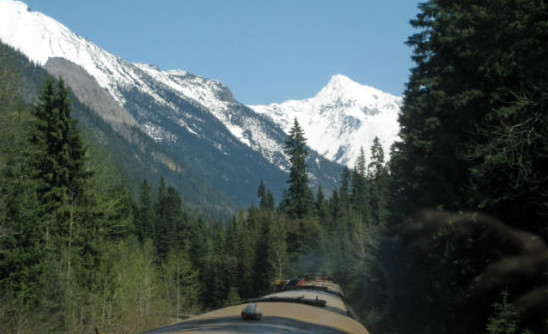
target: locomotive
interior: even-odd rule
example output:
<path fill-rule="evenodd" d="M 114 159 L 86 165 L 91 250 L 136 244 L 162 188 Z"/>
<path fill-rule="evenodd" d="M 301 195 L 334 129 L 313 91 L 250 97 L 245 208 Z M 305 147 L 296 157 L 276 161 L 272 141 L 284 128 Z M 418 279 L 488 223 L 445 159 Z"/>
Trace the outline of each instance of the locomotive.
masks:
<path fill-rule="evenodd" d="M 317 274 L 305 274 L 286 281 L 277 281 L 275 291 L 262 297 L 247 300 L 242 303 L 226 307 L 191 318 L 180 323 L 144 332 L 148 334 L 159 333 L 308 333 L 329 333 L 366 334 L 370 333 L 354 317 L 340 286 L 329 276 Z"/>

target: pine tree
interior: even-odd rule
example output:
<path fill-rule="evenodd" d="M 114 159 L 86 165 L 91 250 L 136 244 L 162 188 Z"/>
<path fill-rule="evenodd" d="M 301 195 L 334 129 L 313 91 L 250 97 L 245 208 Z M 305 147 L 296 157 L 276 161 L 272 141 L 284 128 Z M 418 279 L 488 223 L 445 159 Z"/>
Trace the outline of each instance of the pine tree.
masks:
<path fill-rule="evenodd" d="M 493 305 L 494 311 L 493 315 L 488 319 L 487 328 L 487 334 L 514 334 L 519 333 L 528 334 L 532 334 L 532 332 L 528 330 L 519 331 L 519 323 L 517 318 L 517 314 L 515 307 L 512 303 L 508 301 L 509 293 L 506 291 L 502 291 L 501 294 L 502 298 L 502 302 L 498 302 Z"/>
<path fill-rule="evenodd" d="M 285 152 L 289 157 L 291 165 L 289 178 L 288 182 L 289 186 L 284 202 L 284 210 L 291 218 L 303 218 L 312 213 L 314 198 L 310 189 L 308 175 L 306 169 L 306 159 L 308 154 L 304 132 L 295 118 L 294 124 L 290 132 L 289 138 L 285 146 Z"/>
<path fill-rule="evenodd" d="M 266 199 L 266 209 L 272 211 L 276 210 L 275 209 L 275 200 L 274 196 L 270 190 L 267 190 Z"/>
<path fill-rule="evenodd" d="M 98 206 L 96 194 L 90 191 L 90 179 L 92 175 L 86 162 L 86 150 L 76 125 L 76 120 L 71 117 L 72 110 L 68 90 L 62 80 L 56 82 L 50 77 L 46 83 L 38 104 L 34 110 L 34 118 L 30 132 L 29 166 L 32 170 L 31 179 L 36 185 L 35 190 L 38 201 L 37 214 L 39 225 L 35 227 L 40 231 L 45 250 L 50 254 L 44 263 L 57 271 L 57 282 L 51 286 L 63 289 L 63 296 L 50 287 L 51 292 L 58 294 L 52 299 L 61 304 L 64 310 L 62 322 L 65 328 L 74 328 L 93 318 L 93 310 L 83 302 L 87 294 L 97 293 L 101 287 L 106 289 L 106 285 L 102 283 L 109 271 L 108 262 L 104 260 L 104 253 L 106 233 L 112 231 L 107 223 L 108 219 Z"/>
<path fill-rule="evenodd" d="M 204 263 L 207 256 L 208 250 L 208 239 L 210 235 L 210 227 L 207 221 L 205 221 L 201 218 L 195 218 L 189 222 L 189 250 L 188 250 L 190 258 L 195 268 L 203 268 L 205 267 Z"/>
<path fill-rule="evenodd" d="M 189 228 L 187 225 L 187 219 L 182 209 L 182 201 L 178 192 L 171 186 L 166 186 L 164 179 L 162 177 L 158 191 L 158 200 L 156 206 L 155 244 L 158 252 L 158 258 L 164 261 L 171 250 L 184 249 L 189 239 Z"/>
<path fill-rule="evenodd" d="M 266 187 L 263 180 L 262 179 L 257 192 L 257 196 L 259 197 L 260 201 L 259 207 L 263 210 L 266 206 Z"/>
<path fill-rule="evenodd" d="M 330 199 L 328 202 L 328 207 L 330 218 L 327 225 L 327 232 L 331 234 L 336 228 L 335 222 L 339 221 L 343 214 L 341 205 L 341 201 L 339 196 L 339 192 L 336 190 L 334 190 Z"/>
<path fill-rule="evenodd" d="M 33 146 L 29 156 L 33 172 L 32 178 L 38 183 L 37 193 L 41 206 L 41 218 L 46 222 L 45 231 L 46 243 L 52 246 L 56 254 L 66 250 L 65 258 L 62 263 L 69 276 L 71 271 L 72 253 L 75 248 L 84 245 L 78 245 L 77 236 L 82 236 L 82 221 L 85 217 L 85 212 L 82 212 L 84 201 L 84 190 L 91 174 L 85 170 L 85 159 L 86 151 L 76 125 L 76 120 L 71 117 L 71 106 L 68 96 L 68 90 L 61 79 L 56 83 L 51 76 L 46 82 L 38 104 L 34 110 L 34 121 L 30 136 L 30 140 Z"/>
<path fill-rule="evenodd" d="M 359 157 L 356 162 L 354 170 L 352 174 L 352 179 L 351 202 L 353 207 L 355 211 L 363 215 L 368 214 L 369 208 L 369 204 L 367 196 L 368 185 L 365 154 L 363 148 L 361 148 Z"/>
<path fill-rule="evenodd" d="M 153 239 L 155 235 L 154 224 L 155 220 L 154 201 L 152 190 L 151 186 L 148 184 L 147 180 L 143 180 L 141 187 L 140 202 L 140 206 L 138 211 L 137 222 L 137 233 L 139 238 L 142 242 L 148 238 Z"/>
<path fill-rule="evenodd" d="M 329 216 L 328 206 L 322 186 L 321 185 L 318 187 L 315 204 L 316 214 L 322 224 L 322 226 L 326 227 Z"/>
<path fill-rule="evenodd" d="M 369 196 L 371 200 L 371 213 L 373 221 L 378 225 L 386 225 L 389 213 L 388 210 L 388 179 L 389 177 L 387 168 L 385 165 L 384 156 L 384 152 L 378 137 L 375 137 L 371 150 L 371 161 L 368 166 L 368 173 L 370 181 L 370 194 Z"/>
<path fill-rule="evenodd" d="M 405 94 L 400 121 L 402 142 L 396 144 L 395 167 L 393 171 L 399 204 L 406 214 L 421 208 L 430 207 L 458 210 L 480 208 L 507 221 L 521 221 L 528 229 L 540 232 L 544 229 L 546 196 L 538 190 L 546 183 L 546 174 L 542 166 L 546 165 L 546 115 L 545 111 L 548 64 L 548 51 L 545 46 L 548 30 L 545 23 L 548 18 L 545 2 L 532 0 L 473 0 L 462 2 L 432 0 L 420 5 L 420 13 L 411 23 L 419 31 L 408 39 L 408 44 L 414 48 L 413 59 L 415 63 Z"/>
<path fill-rule="evenodd" d="M 208 240 L 207 257 L 204 262 L 201 273 L 203 285 L 202 298 L 204 303 L 207 308 L 219 308 L 225 304 L 233 286 L 232 277 L 234 277 L 234 268 L 233 261 L 226 261 L 227 239 L 226 230 L 221 224 L 217 224 L 213 229 L 213 235 Z"/>
<path fill-rule="evenodd" d="M 351 187 L 350 183 L 351 175 L 350 169 L 346 166 L 345 166 L 341 175 L 341 183 L 339 191 L 339 195 L 342 207 L 346 208 L 350 206 L 350 191 Z"/>
<path fill-rule="evenodd" d="M 62 81 L 55 82 L 52 78 L 48 78 L 38 104 L 34 111 L 35 120 L 30 139 L 33 146 L 31 153 L 31 164 L 34 172 L 33 178 L 38 184 L 38 196 L 42 205 L 41 209 L 43 217 L 47 224 L 45 233 L 48 241 L 60 247 L 59 241 L 71 243 L 75 232 L 74 225 L 75 205 L 82 203 L 85 184 L 90 177 L 90 173 L 84 169 L 85 149 L 76 126 L 76 121 L 71 116 L 71 107 L 68 95 L 68 90 Z"/>
<path fill-rule="evenodd" d="M 52 271 L 44 264 L 50 259 L 50 254 L 45 248 L 45 241 L 42 233 L 43 221 L 37 216 L 39 203 L 36 194 L 36 182 L 29 177 L 33 169 L 29 166 L 28 155 L 27 125 L 29 121 L 30 111 L 23 107 L 15 89 L 18 83 L 16 75 L 7 65 L 8 61 L 2 52 L 0 72 L 0 293 L 4 307 L 4 313 L 0 315 L 0 331 L 7 332 L 29 312 L 50 296 L 45 292 L 54 287 L 54 280 L 49 279 Z"/>
<path fill-rule="evenodd" d="M 266 188 L 266 187 L 262 179 L 259 187 L 258 190 L 258 196 L 260 200 L 260 202 L 259 206 L 261 210 L 268 210 L 273 211 L 275 208 L 275 202 L 274 197 L 270 190 Z"/>
<path fill-rule="evenodd" d="M 167 204 L 168 200 L 167 189 L 164 178 L 162 177 L 159 184 L 157 194 L 157 201 L 155 207 L 155 214 L 157 218 L 155 223 L 154 230 L 155 231 L 154 242 L 159 260 L 161 261 L 166 259 L 169 252 L 170 243 L 169 240 L 170 237 L 169 234 L 171 231 L 168 220 L 166 218 L 169 214 L 167 211 Z"/>
<path fill-rule="evenodd" d="M 255 230 L 256 218 L 259 212 L 264 212 L 261 210 L 255 210 L 251 209 L 246 218 L 245 212 L 240 212 L 232 218 L 227 228 L 227 238 L 225 256 L 225 261 L 231 263 L 231 270 L 234 274 L 231 285 L 236 288 L 237 294 L 243 298 L 249 298 L 254 297 L 253 289 L 255 272 L 254 274 L 254 268 L 256 252 L 255 245 L 258 241 L 257 234 Z"/>

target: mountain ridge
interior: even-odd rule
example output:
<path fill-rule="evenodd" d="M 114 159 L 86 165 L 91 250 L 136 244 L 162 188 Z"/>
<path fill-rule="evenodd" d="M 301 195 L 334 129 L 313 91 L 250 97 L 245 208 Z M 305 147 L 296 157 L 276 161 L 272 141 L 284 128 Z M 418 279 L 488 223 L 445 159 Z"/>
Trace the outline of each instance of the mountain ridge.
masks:
<path fill-rule="evenodd" d="M 109 107 L 96 113 L 117 130 L 130 145 L 142 145 L 143 141 L 134 141 L 131 135 L 135 129 L 143 132 L 161 146 L 163 156 L 161 160 L 170 169 L 177 166 L 169 161 L 182 163 L 223 193 L 230 197 L 239 207 L 248 206 L 256 200 L 256 189 L 262 180 L 269 187 L 277 198 L 281 198 L 287 177 L 289 162 L 282 149 L 287 137 L 284 132 L 267 118 L 254 112 L 234 99 L 229 89 L 220 82 L 200 77 L 181 70 L 161 71 L 157 67 L 145 64 L 132 64 L 99 48 L 94 44 L 71 32 L 65 26 L 42 14 L 29 11 L 29 7 L 20 2 L 0 0 L 0 40 L 18 50 L 35 63 L 46 67 L 54 75 L 73 79 L 71 87 L 77 96 L 90 104 L 89 97 L 83 96 L 91 91 L 86 87 L 94 81 L 118 103 L 119 107 Z M 321 158 L 312 151 L 310 160 L 311 179 L 315 186 L 321 184 L 327 190 L 334 189 L 337 181 L 335 175 L 340 175 L 340 166 Z M 154 157 L 154 152 L 149 152 L 148 157 Z M 134 151 L 148 151 L 143 148 Z"/>
<path fill-rule="evenodd" d="M 250 132 L 251 127 L 244 127 L 230 120 L 230 110 L 236 103 L 229 89 L 218 81 L 208 79 L 180 70 L 163 71 L 153 65 L 138 63 L 130 63 L 104 50 L 84 38 L 73 33 L 64 25 L 40 13 L 30 11 L 27 5 L 19 1 L 1 0 L 0 5 L 5 13 L 12 12 L 16 15 L 3 15 L 0 26 L 0 37 L 4 42 L 25 54 L 32 61 L 44 66 L 50 58 L 64 58 L 80 66 L 94 78 L 101 87 L 105 88 L 123 108 L 128 100 L 124 93 L 128 87 L 135 86 L 154 99 L 158 104 L 176 109 L 166 98 L 158 94 L 156 85 L 164 85 L 181 94 L 188 102 L 207 109 L 221 121 L 236 138 L 253 149 L 261 152 L 264 156 L 283 170 L 287 170 L 288 160 L 276 152 L 282 152 L 279 141 L 271 138 L 283 136 L 283 131 L 266 138 L 260 133 L 269 132 L 263 124 L 261 131 Z M 152 138 L 159 140 L 167 140 L 173 134 L 161 131 L 153 124 L 145 123 L 142 128 Z M 198 132 L 180 119 L 181 126 L 191 133 Z M 257 144 L 253 137 L 263 138 L 262 144 Z"/>
<path fill-rule="evenodd" d="M 19 1 L 0 0 L 0 40 L 23 53 L 31 60 L 59 76 L 75 76 L 71 87 L 81 100 L 130 141 L 128 127 L 139 129 L 173 156 L 172 160 L 184 162 L 188 167 L 197 171 L 217 188 L 235 197 L 240 205 L 247 205 L 255 200 L 254 192 L 262 179 L 280 199 L 287 177 L 289 162 L 283 150 L 289 129 L 287 125 L 297 118 L 305 131 L 311 152 L 308 162 L 313 187 L 320 185 L 328 192 L 336 187 L 343 163 L 351 167 L 358 152 L 357 143 L 367 146 L 377 133 L 373 132 L 364 134 L 365 124 L 378 124 L 381 118 L 393 128 L 399 106 L 380 91 L 368 86 L 368 95 L 374 95 L 392 109 L 388 112 L 372 102 L 366 105 L 361 96 L 365 87 L 342 75 L 336 75 L 315 97 L 301 101 L 287 101 L 279 105 L 281 112 L 273 111 L 269 113 L 257 106 L 247 106 L 237 101 L 228 87 L 218 81 L 201 77 L 182 70 L 163 71 L 157 66 L 141 63 L 131 63 L 102 49 L 86 39 L 70 31 L 67 27 L 43 14 L 31 11 L 27 5 Z M 94 100 L 101 99 L 101 89 L 113 98 L 97 106 Z M 306 110 L 298 113 L 296 107 L 287 112 L 284 108 L 288 103 Z M 101 88 L 89 91 L 92 80 Z M 381 139 L 382 143 L 388 145 L 391 139 Z"/>

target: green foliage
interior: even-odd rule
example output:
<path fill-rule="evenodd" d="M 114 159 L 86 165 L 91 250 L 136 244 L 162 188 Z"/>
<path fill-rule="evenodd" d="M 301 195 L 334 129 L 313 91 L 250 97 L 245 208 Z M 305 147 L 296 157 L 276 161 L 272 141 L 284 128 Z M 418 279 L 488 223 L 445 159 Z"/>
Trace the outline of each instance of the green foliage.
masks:
<path fill-rule="evenodd" d="M 472 194 L 470 200 L 473 205 L 501 216 L 507 217 L 508 221 L 520 220 L 529 221 L 526 228 L 536 232 L 544 231 L 546 236 L 545 219 L 546 215 L 545 208 L 548 198 L 545 193 L 539 190 L 548 187 L 546 173 L 544 166 L 548 159 L 548 95 L 548 86 L 525 87 L 522 92 L 517 92 L 512 102 L 489 115 L 493 120 L 478 129 L 478 142 L 470 143 L 465 158 L 479 162 L 470 169 Z"/>
<path fill-rule="evenodd" d="M 314 199 L 306 168 L 306 138 L 296 119 L 284 150 L 291 162 L 288 187 L 277 211 L 273 194 L 262 181 L 258 190 L 259 205 L 237 213 L 227 223 L 193 215 L 170 180 L 132 182 L 133 187 L 140 186 L 137 205 L 108 156 L 101 148 L 85 146 L 72 113 L 67 87 L 49 78 L 34 109 L 27 108 L 1 67 L 0 86 L 0 296 L 0 332 L 88 332 L 95 326 L 107 332 L 135 332 L 160 325 L 172 319 L 268 293 L 274 280 L 309 271 L 326 272 L 342 283 L 361 318 L 382 330 L 410 323 L 425 332 L 443 331 L 443 314 L 434 314 L 447 309 L 455 283 L 443 269 L 465 259 L 452 259 L 446 253 L 436 254 L 442 260 L 406 283 L 429 291 L 400 306 L 405 309 L 416 307 L 417 300 L 428 312 L 400 315 L 399 323 L 384 312 L 395 289 L 387 278 L 380 241 L 388 221 L 395 221 L 418 208 L 467 209 L 480 208 L 537 232 L 545 231 L 546 181 L 547 136 L 547 51 L 545 44 L 548 29 L 546 3 L 529 0 L 472 0 L 460 1 L 432 0 L 420 5 L 421 12 L 411 24 L 420 30 L 407 41 L 414 50 L 415 67 L 411 74 L 400 119 L 402 141 L 394 146 L 389 172 L 379 138 L 375 138 L 368 165 L 363 149 L 353 171 L 345 167 L 340 179 L 340 187 L 327 197 L 320 185 Z M 513 308 L 505 295 L 487 324 L 488 333 L 519 333 Z M 190 182 L 186 193 L 208 194 L 199 183 Z M 396 266 L 406 269 L 409 254 L 397 253 Z"/>
<path fill-rule="evenodd" d="M 383 226 L 387 224 L 389 215 L 388 205 L 389 201 L 389 186 L 390 178 L 384 158 L 384 152 L 379 140 L 378 137 L 375 137 L 371 150 L 372 159 L 368 166 L 368 173 L 370 181 L 371 216 L 376 225 Z"/>
<path fill-rule="evenodd" d="M 171 252 L 168 259 L 161 267 L 162 279 L 164 283 L 162 290 L 165 294 L 161 298 L 169 303 L 171 312 L 174 312 L 177 319 L 181 319 L 182 315 L 189 312 L 198 310 L 198 299 L 201 292 L 201 288 L 199 280 L 199 272 L 193 268 L 192 264 L 186 252 L 180 250 Z"/>
<path fill-rule="evenodd" d="M 85 136 L 86 146 L 72 113 L 68 90 L 63 83 L 48 78 L 35 108 L 28 108 L 1 85 L 0 144 L 0 289 L 3 305 L 0 309 L 1 331 L 25 333 L 42 332 L 91 332 L 95 326 L 106 332 L 136 332 L 163 324 L 192 312 L 198 312 L 268 293 L 275 279 L 286 278 L 305 270 L 316 271 L 325 270 L 340 276 L 338 271 L 347 269 L 342 263 L 353 263 L 351 273 L 355 274 L 362 258 L 355 257 L 352 220 L 348 214 L 360 210 L 361 202 L 350 200 L 350 171 L 346 170 L 346 187 L 336 191 L 343 194 L 344 203 L 325 196 L 320 186 L 315 200 L 309 187 L 305 161 L 307 155 L 304 136 L 297 123 L 287 146 L 293 165 L 287 195 L 277 211 L 272 193 L 262 182 L 258 192 L 260 205 L 238 213 L 226 224 L 191 214 L 177 191 L 162 178 L 157 186 L 142 180 L 137 205 L 133 200 L 121 173 L 113 168 L 116 157 L 111 158 L 103 147 Z M 371 246 L 361 243 L 362 254 Z M 80 111 L 86 107 L 75 101 Z M 359 237 L 367 230 L 360 230 Z"/>
<path fill-rule="evenodd" d="M 291 164 L 288 182 L 289 187 L 285 197 L 282 203 L 282 208 L 291 218 L 302 218 L 310 214 L 313 209 L 313 195 L 310 189 L 308 176 L 306 168 L 306 158 L 309 154 L 306 147 L 306 140 L 304 132 L 295 118 L 294 125 L 290 131 L 290 135 L 285 147 L 285 152 L 289 157 L 290 164 Z"/>
<path fill-rule="evenodd" d="M 183 249 L 189 238 L 187 224 L 187 219 L 183 212 L 182 201 L 178 192 L 172 186 L 166 186 L 164 179 L 162 177 L 158 190 L 158 199 L 156 204 L 155 221 L 155 225 L 153 229 L 155 231 L 154 240 L 157 250 L 159 259 L 163 260 L 167 257 L 171 250 Z"/>
<path fill-rule="evenodd" d="M 39 102 L 34 111 L 35 120 L 30 136 L 30 141 L 33 145 L 33 149 L 30 153 L 32 169 L 36 172 L 33 176 L 39 185 L 38 193 L 41 200 L 48 204 L 44 209 L 47 214 L 56 209 L 56 205 L 60 206 L 67 202 L 71 203 L 79 200 L 82 196 L 85 183 L 90 174 L 84 168 L 85 149 L 76 126 L 76 121 L 71 116 L 71 107 L 68 98 L 68 90 L 61 80 L 56 85 L 51 77 L 46 82 Z"/>
<path fill-rule="evenodd" d="M 512 304 L 508 302 L 508 293 L 504 291 L 501 293 L 502 297 L 502 303 L 494 303 L 494 315 L 490 317 L 487 325 L 487 332 L 490 334 L 512 334 L 517 333 L 518 327 L 516 320 L 516 313 L 513 308 Z"/>
<path fill-rule="evenodd" d="M 454 2 L 441 0 L 432 0 L 420 5 L 420 13 L 411 23 L 419 31 L 408 39 L 408 43 L 414 50 L 413 59 L 415 63 L 406 91 L 400 120 L 402 141 L 396 144 L 392 162 L 396 200 L 394 208 L 408 214 L 420 208 L 438 208 L 458 210 L 479 208 L 508 222 L 522 221 L 522 228 L 545 234 L 546 206 L 546 194 L 538 191 L 546 186 L 547 134 L 546 93 L 547 89 L 548 53 L 545 43 L 548 32 L 546 2 L 531 0 L 500 0 Z"/>
<path fill-rule="evenodd" d="M 431 0 L 419 5 L 420 12 L 411 23 L 418 31 L 407 40 L 413 50 L 414 67 L 406 88 L 400 121 L 400 136 L 402 140 L 394 146 L 390 163 L 391 223 L 402 224 L 404 217 L 424 208 L 459 211 L 480 210 L 496 217 L 518 229 L 533 232 L 546 240 L 548 233 L 546 224 L 548 200 L 546 190 L 548 178 L 546 173 L 548 141 L 547 120 L 548 49 L 546 45 L 548 34 L 548 8 L 545 1 L 525 0 L 473 0 L 459 1 Z M 424 324 L 415 314 L 398 312 L 392 318 L 402 326 L 425 332 L 439 333 L 447 324 L 438 316 L 439 310 L 448 309 L 454 304 L 454 295 L 445 296 L 440 294 L 436 296 L 436 309 L 420 314 L 423 319 L 431 318 L 438 328 L 424 329 L 420 327 Z M 517 332 L 509 303 L 504 299 L 492 317 L 488 328 L 489 332 Z M 428 274 L 409 286 L 420 286 L 424 280 L 433 279 L 454 289 L 466 289 L 464 280 L 456 281 L 442 277 L 447 271 L 450 256 L 444 253 L 438 260 L 442 269 Z M 460 274 L 464 276 L 471 267 L 480 267 L 477 263 L 466 263 L 472 258 L 481 258 L 482 247 L 478 247 L 453 260 L 463 268 Z M 424 290 L 427 294 L 433 288 L 426 286 Z M 473 320 L 467 319 L 474 326 Z"/>
<path fill-rule="evenodd" d="M 371 212 L 370 207 L 369 194 L 367 175 L 365 154 L 363 148 L 362 148 L 359 156 L 356 162 L 352 177 L 351 203 L 354 208 L 360 208 L 359 214 L 369 223 L 371 220 L 369 216 Z"/>
<path fill-rule="evenodd" d="M 258 189 L 258 196 L 260 200 L 260 202 L 259 207 L 264 210 L 264 209 L 269 210 L 274 210 L 275 208 L 275 201 L 274 197 L 272 193 L 269 189 L 266 189 L 266 186 L 262 180 Z"/>
<path fill-rule="evenodd" d="M 139 200 L 139 206 L 138 213 L 136 219 L 136 224 L 137 234 L 142 242 L 147 238 L 150 238 L 156 235 L 154 223 L 155 221 L 154 198 L 153 199 L 152 189 L 147 180 L 143 180 Z"/>
<path fill-rule="evenodd" d="M 502 298 L 502 302 L 498 302 L 493 305 L 494 309 L 493 315 L 489 319 L 487 325 L 487 334 L 513 334 L 517 333 L 526 334 L 535 334 L 527 329 L 523 330 L 520 330 L 520 326 L 518 325 L 517 314 L 514 308 L 514 305 L 508 301 L 509 295 L 507 291 L 502 291 L 501 294 Z"/>

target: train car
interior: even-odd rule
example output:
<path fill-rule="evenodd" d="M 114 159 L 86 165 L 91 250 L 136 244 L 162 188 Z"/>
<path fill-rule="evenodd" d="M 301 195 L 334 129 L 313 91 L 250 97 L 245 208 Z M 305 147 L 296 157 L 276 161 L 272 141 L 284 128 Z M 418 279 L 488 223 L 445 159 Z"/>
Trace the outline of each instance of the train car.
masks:
<path fill-rule="evenodd" d="M 311 333 L 333 333 L 368 334 L 367 330 L 355 319 L 347 303 L 341 287 L 328 276 L 315 274 L 305 274 L 276 284 L 276 290 L 270 294 L 259 298 L 247 300 L 240 304 L 230 306 L 191 318 L 177 324 L 160 328 L 145 332 L 149 334 L 156 333 Z"/>

